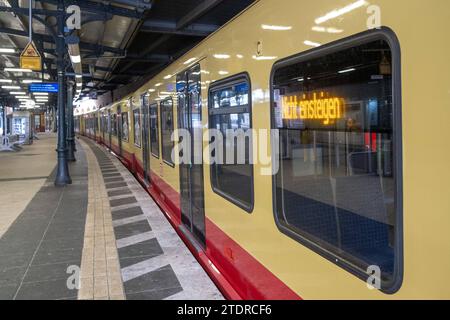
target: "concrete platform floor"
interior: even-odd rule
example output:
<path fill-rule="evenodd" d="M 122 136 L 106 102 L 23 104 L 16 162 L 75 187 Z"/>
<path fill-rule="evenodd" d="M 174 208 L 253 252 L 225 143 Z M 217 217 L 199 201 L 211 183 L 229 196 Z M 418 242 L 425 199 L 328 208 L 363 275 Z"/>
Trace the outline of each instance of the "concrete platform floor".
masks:
<path fill-rule="evenodd" d="M 136 299 L 224 299 L 220 293 L 178 236 L 155 203 L 123 165 L 106 150 L 88 139 L 78 139 L 77 144 L 77 162 L 69 164 L 73 184 L 63 188 L 54 188 L 53 183 L 56 161 L 56 137 L 52 134 L 43 134 L 33 145 L 24 147 L 23 152 L 0 154 L 0 199 L 3 204 L 0 209 L 0 299 L 109 299 L 113 300 Z"/>

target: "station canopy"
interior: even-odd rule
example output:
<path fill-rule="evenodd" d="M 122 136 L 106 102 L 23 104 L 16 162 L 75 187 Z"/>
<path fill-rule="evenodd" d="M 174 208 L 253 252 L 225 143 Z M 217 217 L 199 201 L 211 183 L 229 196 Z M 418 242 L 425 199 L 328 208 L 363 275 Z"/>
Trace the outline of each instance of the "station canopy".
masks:
<path fill-rule="evenodd" d="M 173 61 L 182 55 L 254 2 L 254 0 L 138 0 L 82 1 L 68 0 L 63 2 L 66 8 L 71 5 L 78 5 L 81 10 L 81 29 L 66 33 L 66 42 L 76 45 L 76 49 L 82 59 L 76 67 L 67 53 L 66 60 L 66 71 L 70 74 L 83 74 L 82 82 L 79 86 L 77 95 L 80 99 L 86 96 L 99 96 L 107 92 L 119 92 L 123 95 L 133 91 Z M 53 82 L 57 80 L 55 41 L 57 0 L 32 0 L 33 16 L 33 42 L 42 57 L 42 72 L 25 72 L 20 69 L 20 55 L 28 43 L 29 28 L 28 9 L 29 0 L 0 0 L 0 98 L 17 104 L 27 98 L 35 99 L 34 95 L 28 91 L 28 83 L 33 82 Z M 56 96 L 50 94 L 48 102 L 41 98 L 40 105 L 53 102 Z M 25 92 L 24 98 L 16 92 Z"/>

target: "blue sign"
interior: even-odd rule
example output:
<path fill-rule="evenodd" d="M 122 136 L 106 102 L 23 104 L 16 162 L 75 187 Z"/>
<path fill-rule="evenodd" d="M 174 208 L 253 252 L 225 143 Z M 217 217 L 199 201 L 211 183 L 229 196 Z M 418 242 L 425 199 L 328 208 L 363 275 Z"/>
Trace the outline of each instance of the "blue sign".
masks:
<path fill-rule="evenodd" d="M 60 90 L 59 89 L 58 83 L 33 83 L 29 84 L 29 91 L 32 92 L 41 92 L 52 93 L 56 93 Z"/>

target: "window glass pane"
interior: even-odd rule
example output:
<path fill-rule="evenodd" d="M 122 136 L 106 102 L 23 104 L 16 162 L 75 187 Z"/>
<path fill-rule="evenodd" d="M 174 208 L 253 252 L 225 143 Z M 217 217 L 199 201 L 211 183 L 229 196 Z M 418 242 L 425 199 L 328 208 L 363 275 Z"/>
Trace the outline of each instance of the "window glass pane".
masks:
<path fill-rule="evenodd" d="M 215 191 L 226 198 L 247 210 L 250 211 L 253 205 L 253 167 L 250 161 L 251 157 L 252 148 L 250 148 L 251 130 L 251 114 L 247 112 L 235 113 L 233 107 L 248 105 L 249 101 L 249 86 L 248 82 L 239 81 L 229 86 L 222 86 L 216 90 L 212 89 L 210 95 L 212 98 L 210 104 L 210 129 L 217 129 L 222 133 L 223 139 L 223 163 L 215 163 L 211 165 L 211 182 Z M 238 150 L 244 150 L 244 154 L 238 157 Z M 242 135 L 243 139 L 235 138 L 238 133 Z M 215 157 L 215 151 L 211 155 Z M 239 144 L 244 145 L 241 149 Z M 215 110 L 220 110 L 219 114 Z"/>
<path fill-rule="evenodd" d="M 172 134 L 174 129 L 173 116 L 173 104 L 172 99 L 168 99 L 160 102 L 161 112 L 161 125 L 162 147 L 162 154 L 163 160 L 168 163 L 173 164 L 172 158 L 171 153 L 172 155 L 172 150 L 174 146 L 174 142 L 172 140 Z"/>
<path fill-rule="evenodd" d="M 112 135 L 117 136 L 117 114 L 114 113 L 112 116 L 112 121 L 111 125 Z"/>
<path fill-rule="evenodd" d="M 393 133 L 392 63 L 391 50 L 385 41 L 380 40 L 277 69 L 274 75 L 274 99 L 273 112 L 274 126 L 280 130 L 280 170 L 276 177 L 276 206 L 279 220 L 292 231 L 313 242 L 364 272 L 373 265 L 381 268 L 383 281 L 392 280 L 394 269 L 394 258 L 396 211 Z"/>
<path fill-rule="evenodd" d="M 149 109 L 150 111 L 150 140 L 151 152 L 154 156 L 159 157 L 159 139 L 158 118 L 158 108 L 157 104 L 152 104 Z"/>
<path fill-rule="evenodd" d="M 247 82 L 241 83 L 217 90 L 212 93 L 212 97 L 213 101 L 212 108 L 216 109 L 224 107 L 235 107 L 244 105 L 248 105 L 249 101 L 248 100 L 249 91 L 249 87 Z"/>
<path fill-rule="evenodd" d="M 134 144 L 139 147 L 141 146 L 141 124 L 140 109 L 136 109 L 134 110 L 133 111 L 133 119 L 134 129 L 133 127 L 134 135 Z"/>
<path fill-rule="evenodd" d="M 129 141 L 129 123 L 128 112 L 125 112 L 121 114 L 122 120 L 122 140 L 127 141 Z"/>

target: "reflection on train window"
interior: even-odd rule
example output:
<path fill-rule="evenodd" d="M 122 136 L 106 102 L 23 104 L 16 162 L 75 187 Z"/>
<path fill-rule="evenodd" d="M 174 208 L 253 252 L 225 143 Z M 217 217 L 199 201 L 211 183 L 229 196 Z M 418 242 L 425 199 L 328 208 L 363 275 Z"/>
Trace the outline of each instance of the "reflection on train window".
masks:
<path fill-rule="evenodd" d="M 393 101 L 392 54 L 387 41 L 379 40 L 309 60 L 297 62 L 277 68 L 274 74 L 273 93 L 273 126 L 280 131 L 280 168 L 275 179 L 275 195 L 276 209 L 279 225 L 300 241 L 307 239 L 313 248 L 324 249 L 333 259 L 351 267 L 358 274 L 364 274 L 369 266 L 378 266 L 381 270 L 381 277 L 384 284 L 394 281 L 395 260 L 396 205 L 394 161 L 395 151 L 393 141 Z"/>
<path fill-rule="evenodd" d="M 211 133 L 211 141 L 215 143 L 216 150 L 211 150 L 211 183 L 215 192 L 247 211 L 251 212 L 253 208 L 253 166 L 250 160 L 252 156 L 251 139 L 251 113 L 249 81 L 247 75 L 239 75 L 217 83 L 210 89 L 209 122 L 210 129 L 216 129 L 221 132 L 223 139 L 222 155 L 219 155 L 220 140 Z M 245 152 L 241 155 L 237 154 L 239 149 Z"/>
<path fill-rule="evenodd" d="M 161 128 L 162 150 L 162 158 L 167 164 L 173 165 L 172 156 L 172 151 L 174 147 L 174 143 L 172 140 L 172 134 L 174 130 L 173 107 L 173 102 L 171 98 L 165 100 L 160 103 L 161 113 Z"/>
<path fill-rule="evenodd" d="M 122 114 L 121 112 L 122 122 L 122 140 L 127 141 L 129 141 L 129 121 L 128 112 L 123 112 Z"/>
<path fill-rule="evenodd" d="M 111 121 L 111 133 L 113 136 L 117 136 L 117 113 L 116 115 L 115 113 L 111 115 L 112 120 Z"/>
<path fill-rule="evenodd" d="M 134 139 L 134 143 L 137 147 L 141 147 L 141 124 L 140 109 L 136 109 L 134 110 L 133 111 L 133 125 Z"/>
<path fill-rule="evenodd" d="M 150 147 L 152 155 L 158 158 L 159 158 L 159 145 L 158 112 L 158 107 L 156 103 L 151 105 L 150 105 L 149 109 L 150 127 Z"/>

